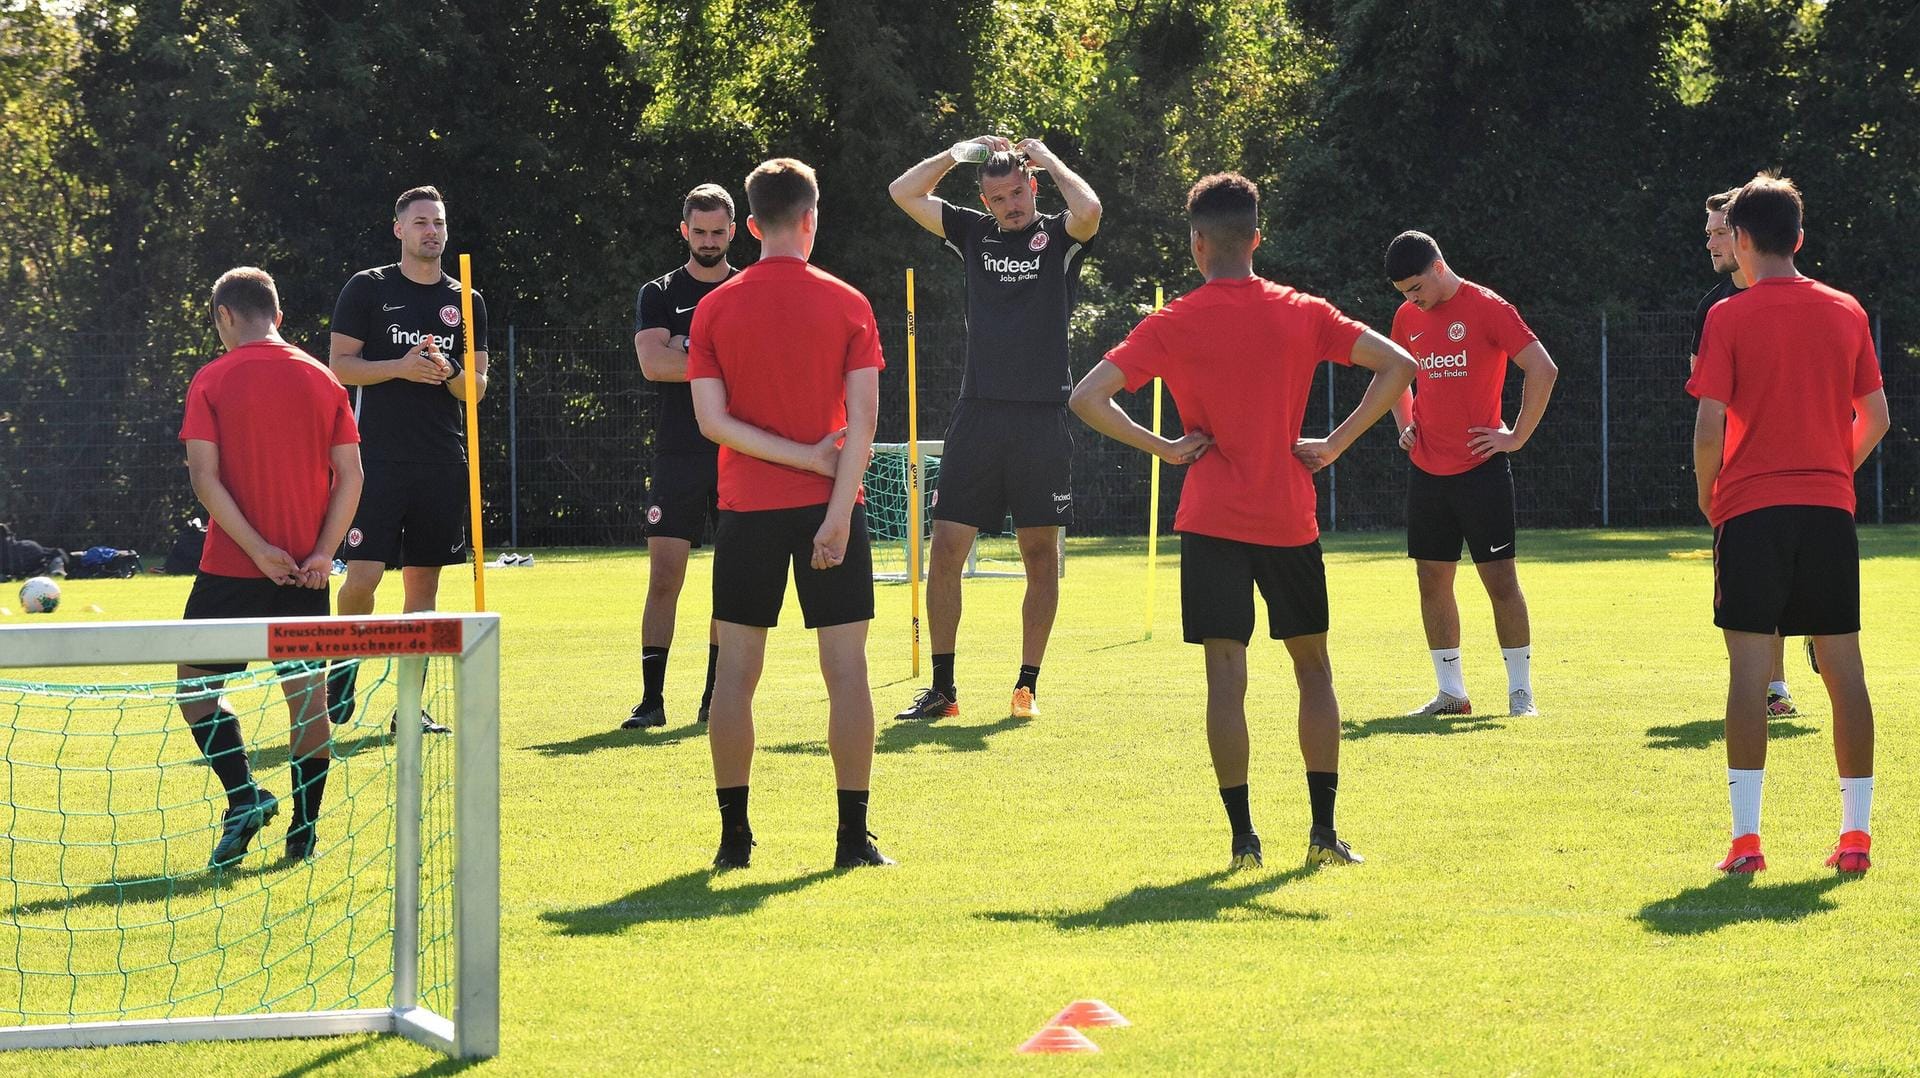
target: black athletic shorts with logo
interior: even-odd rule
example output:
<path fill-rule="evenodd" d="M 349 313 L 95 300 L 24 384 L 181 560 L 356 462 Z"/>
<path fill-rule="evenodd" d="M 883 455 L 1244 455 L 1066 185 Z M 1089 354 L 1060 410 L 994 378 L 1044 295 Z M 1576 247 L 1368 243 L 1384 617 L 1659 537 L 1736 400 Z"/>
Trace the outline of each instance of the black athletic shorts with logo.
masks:
<path fill-rule="evenodd" d="M 717 620 L 769 629 L 778 623 L 791 566 L 805 626 L 812 629 L 870 620 L 874 617 L 872 566 L 864 506 L 854 506 L 845 558 L 840 565 L 822 571 L 812 568 L 813 539 L 825 517 L 826 505 L 759 511 L 720 511 L 714 542 L 712 616 Z"/>
<path fill-rule="evenodd" d="M 231 577 L 200 572 L 196 576 L 182 616 L 186 620 L 275 617 L 280 618 L 326 617 L 331 613 L 329 589 L 281 585 L 263 577 Z M 191 664 L 196 668 L 219 674 L 233 674 L 245 669 L 247 662 L 202 662 Z"/>
<path fill-rule="evenodd" d="M 1858 540 L 1853 515 L 1839 508 L 1793 505 L 1766 507 L 1732 517 L 1714 530 L 1714 625 L 1726 630 L 1787 636 L 1844 635 L 1860 631 Z"/>
<path fill-rule="evenodd" d="M 1514 487 L 1508 455 L 1499 452 L 1486 462 L 1461 474 L 1440 476 L 1410 465 L 1406 511 L 1407 553 L 1411 559 L 1458 563 L 1463 540 L 1475 564 L 1508 559 L 1515 557 L 1516 519 Z"/>
<path fill-rule="evenodd" d="M 343 548 L 343 559 L 383 562 L 388 569 L 406 566 L 440 566 L 465 563 L 469 478 L 465 463 L 437 463 L 370 461 L 364 467 L 365 478 L 362 495 Z"/>
<path fill-rule="evenodd" d="M 1071 525 L 1072 519 L 1071 476 L 1072 439 L 1065 405 L 1040 402 L 1016 402 L 964 398 L 959 402 L 946 436 L 932 511 L 933 518 L 963 524 L 991 533 L 1000 532 L 1009 513 L 1016 528 Z"/>
<path fill-rule="evenodd" d="M 1184 640 L 1196 644 L 1210 638 L 1250 642 L 1255 625 L 1254 589 L 1266 602 L 1270 635 L 1274 640 L 1327 632 L 1330 621 L 1322 549 L 1317 541 L 1301 546 L 1267 546 L 1197 534 L 1181 533 L 1181 589 Z"/>
<path fill-rule="evenodd" d="M 697 543 L 703 538 L 707 524 L 717 516 L 717 457 L 714 453 L 676 454 L 657 455 L 648 484 L 648 502 L 644 535 L 649 538 L 671 538 Z"/>

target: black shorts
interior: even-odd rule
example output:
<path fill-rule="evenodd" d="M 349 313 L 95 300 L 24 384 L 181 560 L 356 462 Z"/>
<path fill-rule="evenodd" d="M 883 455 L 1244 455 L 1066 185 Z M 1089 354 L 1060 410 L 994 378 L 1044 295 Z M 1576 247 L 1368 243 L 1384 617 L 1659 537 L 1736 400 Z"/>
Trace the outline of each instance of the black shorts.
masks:
<path fill-rule="evenodd" d="M 1010 514 L 1016 528 L 1066 526 L 1072 523 L 1071 470 L 1072 443 L 1066 406 L 1048 403 L 961 399 L 946 436 L 932 511 L 933 519 L 959 523 L 992 533 L 999 532 Z"/>
<path fill-rule="evenodd" d="M 215 575 L 202 572 L 196 575 L 182 617 L 186 620 L 271 617 L 280 618 L 328 617 L 331 612 L 329 590 L 280 585 L 263 577 L 244 578 Z M 192 664 L 195 668 L 221 674 L 233 674 L 245 669 L 247 662 L 218 663 L 201 662 Z"/>
<path fill-rule="evenodd" d="M 648 485 L 648 503 L 644 533 L 647 538 L 671 538 L 697 543 L 707 534 L 706 528 L 717 516 L 717 456 L 711 453 L 695 454 L 662 454 L 656 458 Z"/>
<path fill-rule="evenodd" d="M 1860 630 L 1858 542 L 1853 515 L 1840 508 L 1795 505 L 1766 507 L 1730 518 L 1714 530 L 1714 625 L 1727 630 L 1788 636 L 1845 635 Z"/>
<path fill-rule="evenodd" d="M 1181 586 L 1183 636 L 1188 643 L 1200 643 L 1209 638 L 1237 640 L 1244 645 L 1250 641 L 1255 625 L 1254 589 L 1266 600 L 1271 638 L 1280 639 L 1326 632 L 1330 621 L 1322 550 L 1317 541 L 1299 547 L 1267 546 L 1197 534 L 1181 533 Z"/>
<path fill-rule="evenodd" d="M 345 560 L 377 561 L 388 567 L 461 565 L 466 559 L 469 475 L 465 463 L 435 463 L 373 461 L 365 462 L 365 482 L 356 513 L 342 550 Z"/>
<path fill-rule="evenodd" d="M 1459 562 L 1463 540 L 1476 564 L 1508 559 L 1515 557 L 1516 521 L 1514 486 L 1509 458 L 1503 453 L 1466 472 L 1444 476 L 1430 474 L 1415 466 L 1410 467 L 1406 510 L 1407 554 L 1412 559 L 1445 562 Z"/>
<path fill-rule="evenodd" d="M 784 599 L 790 565 L 806 627 L 811 629 L 870 620 L 875 616 L 872 565 L 864 507 L 856 505 L 852 513 L 849 543 L 842 564 L 820 571 L 811 567 L 813 539 L 825 517 L 825 504 L 797 508 L 742 512 L 721 510 L 714 540 L 712 618 L 721 621 L 766 628 L 775 627 Z"/>

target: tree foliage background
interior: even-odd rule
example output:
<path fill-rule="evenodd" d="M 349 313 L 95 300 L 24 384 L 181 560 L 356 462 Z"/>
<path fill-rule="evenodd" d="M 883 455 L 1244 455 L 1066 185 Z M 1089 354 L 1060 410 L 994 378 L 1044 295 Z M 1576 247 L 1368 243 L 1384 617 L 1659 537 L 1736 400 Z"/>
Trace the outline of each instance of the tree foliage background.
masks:
<path fill-rule="evenodd" d="M 1920 208 L 1920 4 L 1890 0 L 963 0 L 931 5 L 849 0 L 435 0 L 413 5 L 285 0 L 0 0 L 0 410 L 46 380 L 87 378 L 169 409 L 214 343 L 202 307 L 213 277 L 233 264 L 262 264 L 279 280 L 291 338 L 320 348 L 337 289 L 354 270 L 392 259 L 391 197 L 412 183 L 437 183 L 448 195 L 454 251 L 472 251 L 495 324 L 625 326 L 637 284 L 685 259 L 675 229 L 682 192 L 703 180 L 731 188 L 766 155 L 797 155 L 819 168 L 824 195 L 818 262 L 897 311 L 904 267 L 936 263 L 936 243 L 890 205 L 884 185 L 911 163 L 982 131 L 1045 138 L 1101 192 L 1107 217 L 1079 316 L 1081 334 L 1109 338 L 1165 283 L 1171 295 L 1198 281 L 1186 254 L 1183 191 L 1200 174 L 1234 167 L 1261 183 L 1267 205 L 1258 269 L 1384 324 L 1395 302 L 1378 265 L 1385 241 L 1404 227 L 1433 231 L 1465 274 L 1492 284 L 1523 309 L 1684 309 L 1713 283 L 1700 244 L 1702 198 L 1772 166 L 1796 178 L 1809 200 L 1804 270 L 1858 294 L 1889 326 L 1886 364 L 1910 363 L 1920 342 L 1920 296 L 1899 275 Z M 141 362 L 102 371 L 75 344 L 99 334 L 146 341 Z M 921 273 L 921 310 L 958 310 L 959 273 Z M 11 450 L 0 487 L 0 520 L 26 476 L 26 454 Z M 0 413 L 8 447 L 34 443 L 36 416 Z M 954 201 L 971 197 L 963 170 L 942 189 Z M 743 227 L 734 260 L 750 262 L 755 246 Z"/>

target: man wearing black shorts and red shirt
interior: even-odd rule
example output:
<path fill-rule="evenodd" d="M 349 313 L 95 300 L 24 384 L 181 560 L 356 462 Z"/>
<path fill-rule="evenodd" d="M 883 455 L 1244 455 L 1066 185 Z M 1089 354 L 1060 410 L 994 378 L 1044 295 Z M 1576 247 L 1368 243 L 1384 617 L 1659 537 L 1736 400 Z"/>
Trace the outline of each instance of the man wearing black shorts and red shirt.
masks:
<path fill-rule="evenodd" d="M 897 719 L 928 719 L 959 715 L 954 661 L 961 610 L 961 573 L 978 532 L 997 532 L 1011 515 L 1027 579 L 1022 614 L 1022 656 L 1009 713 L 1018 719 L 1038 716 L 1037 681 L 1058 603 L 1059 529 L 1071 523 L 1071 435 L 1064 405 L 1073 386 L 1068 353 L 1068 327 L 1085 252 L 1098 230 L 1102 209 L 1094 190 L 1040 141 L 981 136 L 921 162 L 889 185 L 894 202 L 962 259 L 967 281 L 967 354 L 960 399 L 945 439 L 933 516 L 927 595 L 933 666 L 932 684 Z M 979 161 L 980 197 L 987 213 L 951 205 L 933 194 L 941 178 L 960 160 Z M 1036 168 L 1050 171 L 1068 206 L 1063 214 L 1038 214 Z"/>
<path fill-rule="evenodd" d="M 687 372 L 702 433 L 720 445 L 718 463 L 720 519 L 714 540 L 713 615 L 720 653 L 708 733 L 723 826 L 715 869 L 747 868 L 754 843 L 747 811 L 754 741 L 752 699 L 764 665 L 767 630 L 777 623 L 792 569 L 805 626 L 815 630 L 829 701 L 828 743 L 839 793 L 835 867 L 892 864 L 874 845 L 866 826 L 875 725 L 864 650 L 875 603 L 861 484 L 875 429 L 882 355 L 871 305 L 856 289 L 808 264 L 818 229 L 818 188 L 811 167 L 785 157 L 764 162 L 746 179 L 750 229 L 762 245 L 761 260 L 712 292 L 695 311 Z"/>
<path fill-rule="evenodd" d="M 1257 187 L 1236 173 L 1202 178 L 1188 194 L 1191 251 L 1207 283 L 1151 315 L 1083 379 L 1071 395 L 1072 410 L 1102 433 L 1175 464 L 1190 463 L 1174 525 L 1181 536 L 1181 589 L 1184 638 L 1205 648 L 1208 744 L 1232 832 L 1230 868 L 1259 867 L 1263 859 L 1248 800 L 1247 647 L 1255 627 L 1254 591 L 1266 600 L 1270 635 L 1287 647 L 1300 691 L 1299 729 L 1312 815 L 1307 866 L 1361 862 L 1334 829 L 1340 726 L 1327 649 L 1328 605 L 1312 473 L 1331 463 L 1390 408 L 1414 377 L 1413 359 L 1324 300 L 1254 276 L 1251 254 L 1259 242 Z M 1299 436 L 1316 369 L 1321 361 L 1359 365 L 1375 372 L 1361 403 L 1326 439 L 1304 440 Z M 1120 389 L 1137 390 L 1157 376 L 1165 379 L 1187 431 L 1179 440 L 1167 440 L 1133 422 L 1111 399 Z"/>
<path fill-rule="evenodd" d="M 210 513 L 205 545 L 183 618 L 326 617 L 333 555 L 347 530 L 363 485 L 357 431 L 345 391 L 324 365 L 278 336 L 281 314 L 274 282 L 263 270 L 243 266 L 226 272 L 215 285 L 211 306 L 219 337 L 228 351 L 196 374 L 190 385 L 181 433 L 195 494 Z M 180 706 L 195 739 L 226 792 L 229 806 L 209 865 L 223 867 L 243 856 L 257 831 L 278 813 L 279 800 L 254 784 L 238 719 L 218 704 L 223 677 L 241 671 L 246 663 L 179 665 L 179 679 L 211 679 L 180 695 Z M 330 758 L 323 677 L 290 672 L 281 680 L 289 711 L 294 820 L 286 836 L 286 855 L 299 861 L 311 856 Z"/>
<path fill-rule="evenodd" d="M 1736 257 L 1751 286 L 1711 309 L 1688 390 L 1700 402 L 1694 439 L 1698 504 L 1714 527 L 1714 622 L 1723 632 L 1731 666 L 1725 722 L 1733 843 L 1719 870 L 1744 875 L 1766 868 L 1758 829 L 1768 734 L 1763 695 L 1775 636 L 1809 635 L 1831 703 L 1842 812 L 1839 843 L 1825 864 L 1847 874 L 1869 869 L 1874 726 L 1860 649 L 1859 572 L 1854 475 L 1889 427 L 1887 404 L 1867 320 L 1855 297 L 1798 274 L 1793 258 L 1802 238 L 1802 199 L 1791 181 L 1762 173 L 1739 190 L 1726 209 Z"/>
<path fill-rule="evenodd" d="M 444 199 L 433 186 L 406 190 L 395 202 L 393 230 L 402 247 L 399 262 L 357 273 L 341 291 L 331 324 L 330 367 L 342 384 L 353 387 L 354 413 L 362 432 L 367 484 L 344 546 L 348 572 L 335 601 L 340 615 L 373 613 L 376 592 L 386 568 L 401 567 L 404 592 L 403 613 L 434 610 L 441 567 L 467 561 L 468 476 L 464 442 L 466 389 L 461 364 L 468 328 L 462 325 L 460 282 L 441 269 L 448 232 Z M 338 665 L 329 677 L 330 717 L 338 724 L 350 719 L 356 662 Z M 472 295 L 476 391 L 483 396 L 487 387 L 486 308 L 480 293 Z M 426 731 L 445 734 L 447 729 L 423 714 Z"/>
<path fill-rule="evenodd" d="M 1749 285 L 1734 256 L 1731 230 L 1726 223 L 1726 208 L 1738 188 L 1711 195 L 1706 201 L 1706 247 L 1714 271 L 1728 275 L 1705 295 L 1696 307 L 1692 342 L 1689 355 L 1689 373 L 1696 364 L 1708 312 L 1720 301 L 1743 292 Z M 1774 664 L 1765 705 L 1769 718 L 1796 717 L 1798 713 L 1787 684 L 1784 663 L 1785 639 L 1776 639 Z"/>
<path fill-rule="evenodd" d="M 726 260 L 735 229 L 735 207 L 729 194 L 716 184 L 700 184 L 685 196 L 680 231 L 691 252 L 686 264 L 642 286 L 637 297 L 634 343 L 642 374 L 657 385 L 659 409 L 646 515 L 649 579 L 642 624 L 643 697 L 620 727 L 630 729 L 665 726 L 664 679 L 689 552 L 717 510 L 717 447 L 701 434 L 693 409 L 686 371 L 689 333 L 698 302 L 737 272 Z M 707 721 L 714 680 L 716 651 L 710 626 L 706 682 L 697 715 L 699 722 Z"/>
<path fill-rule="evenodd" d="M 1436 695 L 1413 715 L 1467 715 L 1472 711 L 1461 670 L 1461 633 L 1453 580 L 1464 541 L 1490 598 L 1507 676 L 1508 715 L 1537 715 L 1530 678 L 1530 629 L 1526 603 L 1515 570 L 1516 514 L 1510 455 L 1526 444 L 1544 415 L 1558 368 L 1515 309 L 1497 294 L 1452 272 L 1431 236 L 1409 230 L 1390 242 L 1385 257 L 1388 278 L 1406 300 L 1395 312 L 1391 335 L 1420 365 L 1415 387 L 1393 405 L 1400 444 L 1411 456 L 1407 504 L 1407 550 L 1416 565 L 1424 629 L 1438 684 Z M 1502 393 L 1509 360 L 1524 373 L 1521 407 L 1511 428 L 1502 420 Z"/>

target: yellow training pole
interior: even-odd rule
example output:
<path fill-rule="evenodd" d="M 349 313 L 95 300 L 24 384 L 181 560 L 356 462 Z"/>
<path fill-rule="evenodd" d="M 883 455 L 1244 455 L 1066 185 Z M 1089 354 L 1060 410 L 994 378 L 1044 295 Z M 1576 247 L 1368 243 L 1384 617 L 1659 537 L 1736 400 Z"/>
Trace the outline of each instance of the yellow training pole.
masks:
<path fill-rule="evenodd" d="M 474 559 L 474 608 L 476 612 L 486 610 L 484 575 L 485 568 L 479 460 L 478 421 L 477 416 L 478 394 L 475 367 L 477 346 L 473 329 L 472 281 L 470 255 L 463 252 L 460 256 L 461 312 L 465 343 L 463 358 L 469 491 L 471 541 Z"/>
<path fill-rule="evenodd" d="M 1150 465 L 1150 506 L 1146 596 L 1145 639 L 1151 640 L 1153 634 L 1156 566 L 1157 562 L 1158 518 L 1161 459 L 1153 455 Z M 1157 376 L 1153 381 L 1152 431 L 1159 436 L 1162 420 L 1162 380 Z M 1164 303 L 1162 286 L 1156 285 L 1155 309 L 1159 310 Z"/>
<path fill-rule="evenodd" d="M 920 457 L 917 434 L 917 372 L 914 271 L 909 267 L 906 271 L 908 418 L 907 512 L 908 516 L 908 572 L 910 583 L 910 611 L 912 630 L 911 673 L 916 679 L 920 674 L 920 580 L 921 536 Z"/>

